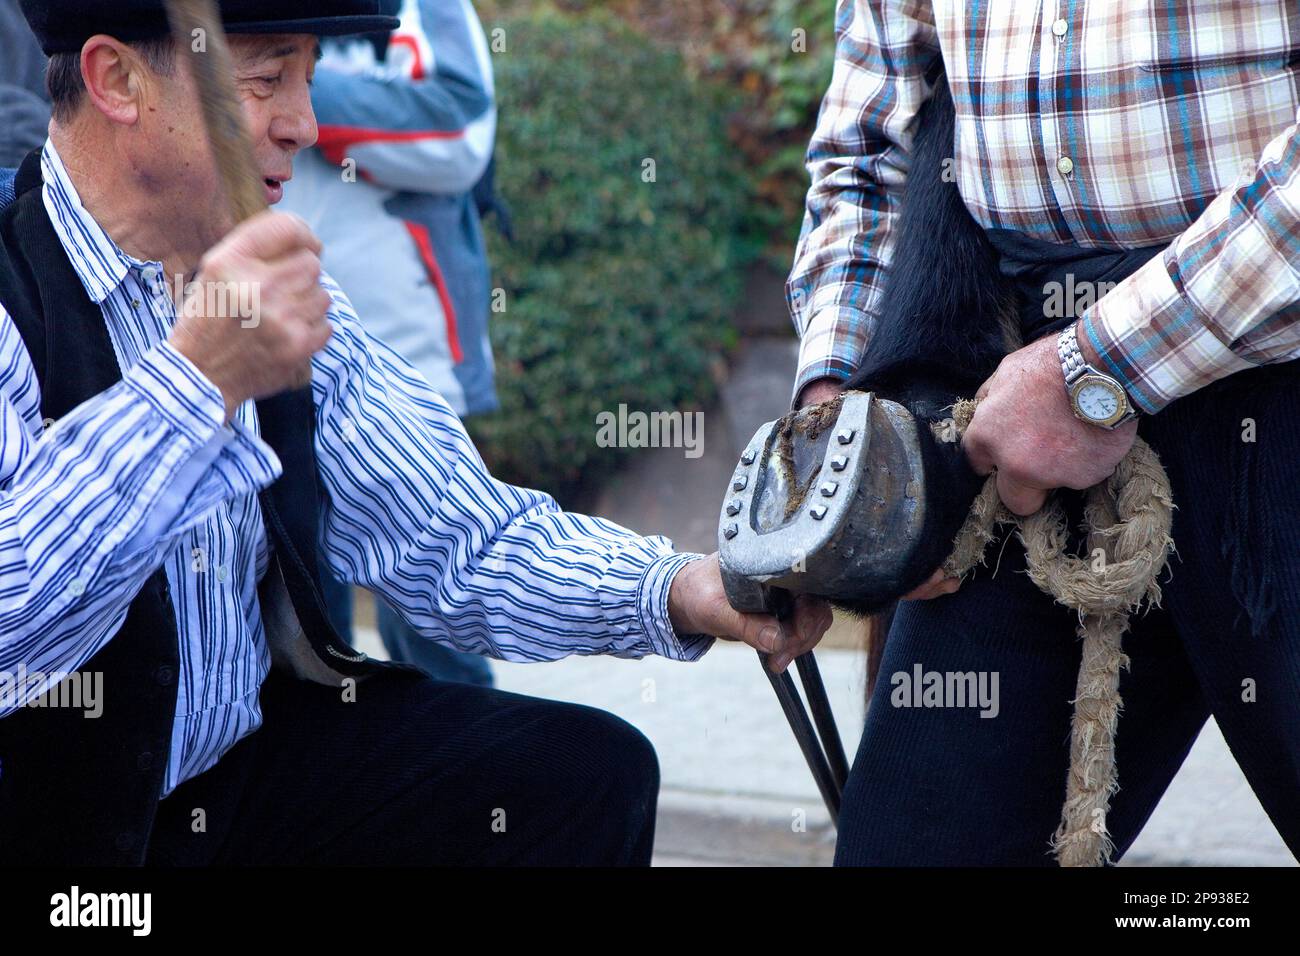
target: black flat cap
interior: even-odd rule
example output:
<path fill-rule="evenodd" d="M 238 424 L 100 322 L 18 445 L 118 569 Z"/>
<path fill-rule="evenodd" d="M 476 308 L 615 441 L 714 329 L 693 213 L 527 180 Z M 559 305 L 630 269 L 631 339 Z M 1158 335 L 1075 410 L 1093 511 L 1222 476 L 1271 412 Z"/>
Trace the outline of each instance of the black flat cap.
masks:
<path fill-rule="evenodd" d="M 396 0 L 222 0 L 218 5 L 228 34 L 307 34 L 327 36 L 391 32 L 398 26 Z M 162 36 L 169 32 L 163 0 L 20 0 L 23 13 L 46 54 L 78 52 L 88 38 L 103 33 L 126 42 Z"/>

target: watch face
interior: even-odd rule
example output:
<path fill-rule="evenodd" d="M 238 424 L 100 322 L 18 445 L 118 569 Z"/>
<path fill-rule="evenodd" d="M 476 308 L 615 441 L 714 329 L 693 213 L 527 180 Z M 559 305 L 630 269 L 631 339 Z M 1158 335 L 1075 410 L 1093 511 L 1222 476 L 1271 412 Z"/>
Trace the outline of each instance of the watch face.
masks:
<path fill-rule="evenodd" d="M 1090 376 L 1081 381 L 1074 394 L 1074 403 L 1082 417 L 1091 422 L 1107 424 L 1120 418 L 1126 412 L 1126 403 L 1122 394 L 1116 385 L 1105 379 Z"/>

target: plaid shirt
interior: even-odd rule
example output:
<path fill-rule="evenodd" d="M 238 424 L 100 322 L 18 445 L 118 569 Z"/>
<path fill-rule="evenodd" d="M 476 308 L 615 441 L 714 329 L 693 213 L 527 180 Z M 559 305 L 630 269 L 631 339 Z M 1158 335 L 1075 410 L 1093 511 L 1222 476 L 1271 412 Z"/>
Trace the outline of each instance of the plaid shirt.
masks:
<path fill-rule="evenodd" d="M 844 378 L 857 366 L 871 333 L 891 255 L 916 115 L 932 88 L 925 78 L 943 61 L 958 115 L 953 172 L 971 214 L 984 226 L 1016 229 L 1039 239 L 1106 249 L 1169 243 L 1169 248 L 1081 314 L 1079 326 L 1139 407 L 1149 413 L 1221 377 L 1251 367 L 1300 357 L 1300 140 L 1296 126 L 1300 97 L 1300 3 L 1282 0 L 838 0 L 836 66 L 807 158 L 812 180 L 805 221 L 787 293 L 802 347 L 797 388 L 819 377 Z"/>

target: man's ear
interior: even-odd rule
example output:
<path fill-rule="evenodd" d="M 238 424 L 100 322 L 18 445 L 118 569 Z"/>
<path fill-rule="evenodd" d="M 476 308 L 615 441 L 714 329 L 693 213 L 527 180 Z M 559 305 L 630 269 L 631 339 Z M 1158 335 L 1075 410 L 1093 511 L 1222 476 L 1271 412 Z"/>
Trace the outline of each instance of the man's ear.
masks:
<path fill-rule="evenodd" d="M 81 70 L 88 97 L 94 108 L 111 121 L 125 125 L 134 125 L 139 119 L 142 87 L 148 67 L 134 50 L 115 38 L 101 34 L 92 37 L 83 45 L 81 53 Z"/>

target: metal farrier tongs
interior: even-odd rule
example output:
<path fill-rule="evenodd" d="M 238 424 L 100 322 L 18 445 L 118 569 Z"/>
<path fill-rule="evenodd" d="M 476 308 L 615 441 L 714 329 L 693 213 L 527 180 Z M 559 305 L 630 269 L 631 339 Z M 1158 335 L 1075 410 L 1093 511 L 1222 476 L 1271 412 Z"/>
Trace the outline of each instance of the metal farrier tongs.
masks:
<path fill-rule="evenodd" d="M 925 465 L 917 422 L 905 407 L 869 392 L 846 392 L 842 397 L 760 426 L 741 456 L 722 508 L 719 543 L 723 582 L 731 605 L 739 611 L 773 613 L 779 620 L 792 614 L 794 594 L 807 593 L 858 607 L 887 603 L 903 592 L 905 570 L 914 562 L 926 517 L 924 489 Z M 772 674 L 765 654 L 760 651 L 763 666 L 831 816 L 836 823 L 849 767 L 818 666 L 811 652 L 796 658 L 797 670 L 812 713 L 811 721 L 790 673 Z"/>

